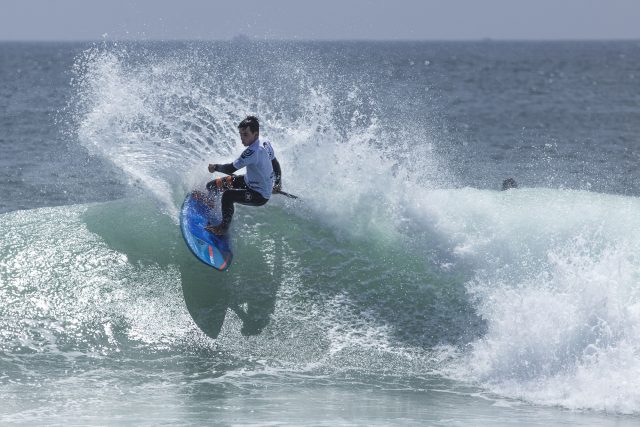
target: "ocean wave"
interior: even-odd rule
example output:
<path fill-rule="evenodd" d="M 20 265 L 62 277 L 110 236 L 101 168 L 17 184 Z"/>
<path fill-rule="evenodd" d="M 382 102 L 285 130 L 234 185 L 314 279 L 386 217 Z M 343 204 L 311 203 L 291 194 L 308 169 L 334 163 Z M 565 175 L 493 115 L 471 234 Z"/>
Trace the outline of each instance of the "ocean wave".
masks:
<path fill-rule="evenodd" d="M 418 118 L 405 121 L 384 113 L 375 99 L 363 95 L 370 83 L 352 80 L 342 81 L 309 65 L 313 58 L 269 62 L 267 56 L 256 59 L 269 70 L 257 78 L 241 63 L 217 62 L 195 50 L 175 56 L 92 48 L 78 59 L 75 97 L 69 110 L 79 142 L 120 168 L 141 191 L 141 197 L 92 206 L 38 210 L 2 215 L 2 232 L 14 237 L 3 240 L 3 295 L 10 302 L 2 314 L 7 337 L 4 353 L 46 352 L 63 341 L 72 351 L 112 353 L 118 349 L 224 348 L 240 360 L 288 369 L 316 369 L 321 372 L 383 370 L 385 360 L 398 375 L 440 374 L 475 384 L 504 396 L 549 405 L 627 413 L 640 413 L 637 357 L 640 347 L 637 307 L 640 272 L 639 199 L 581 191 L 525 188 L 502 192 L 459 187 L 437 150 L 440 135 Z M 206 163 L 230 160 L 241 151 L 235 134 L 238 110 L 259 114 L 283 167 L 285 189 L 302 196 L 298 202 L 275 198 L 261 209 L 239 209 L 234 221 L 235 263 L 229 274 L 218 276 L 198 264 L 182 245 L 177 226 L 177 209 L 185 193 L 209 180 Z M 182 290 L 186 312 L 175 305 Z"/>

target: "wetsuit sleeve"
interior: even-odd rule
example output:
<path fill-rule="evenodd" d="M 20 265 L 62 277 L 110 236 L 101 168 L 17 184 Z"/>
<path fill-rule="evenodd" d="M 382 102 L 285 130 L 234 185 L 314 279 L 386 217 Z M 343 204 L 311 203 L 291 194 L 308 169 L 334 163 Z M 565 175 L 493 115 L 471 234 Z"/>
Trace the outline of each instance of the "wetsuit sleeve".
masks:
<path fill-rule="evenodd" d="M 279 186 L 281 183 L 281 168 L 279 163 L 277 159 L 274 157 L 271 161 L 274 173 L 275 182 L 275 186 Z"/>
<path fill-rule="evenodd" d="M 224 173 L 228 175 L 230 175 L 234 173 L 239 169 L 235 167 L 234 167 L 233 163 L 228 163 L 230 164 L 220 164 L 216 165 L 215 170 L 216 171 Z"/>

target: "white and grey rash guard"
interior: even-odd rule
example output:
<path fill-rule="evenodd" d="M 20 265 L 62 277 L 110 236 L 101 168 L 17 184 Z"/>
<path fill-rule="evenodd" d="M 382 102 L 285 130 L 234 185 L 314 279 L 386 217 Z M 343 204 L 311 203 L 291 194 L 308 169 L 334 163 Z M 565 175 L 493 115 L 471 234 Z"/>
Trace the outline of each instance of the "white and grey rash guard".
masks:
<path fill-rule="evenodd" d="M 281 186 L 281 170 L 279 162 L 275 157 L 274 151 L 268 140 L 262 140 L 258 139 L 243 151 L 240 157 L 231 163 L 214 165 L 214 170 L 220 172 L 230 175 L 234 174 L 238 169 L 246 167 L 248 172 L 243 176 L 243 185 L 247 188 L 258 193 L 267 200 L 270 198 L 274 185 Z M 216 180 L 207 183 L 207 188 L 211 190 L 208 186 Z"/>
<path fill-rule="evenodd" d="M 246 167 L 245 182 L 248 188 L 258 192 L 267 200 L 271 197 L 275 178 L 272 163 L 275 158 L 274 150 L 268 140 L 262 140 L 259 138 L 244 150 L 239 158 L 235 160 L 232 164 L 234 168 L 239 169 Z"/>

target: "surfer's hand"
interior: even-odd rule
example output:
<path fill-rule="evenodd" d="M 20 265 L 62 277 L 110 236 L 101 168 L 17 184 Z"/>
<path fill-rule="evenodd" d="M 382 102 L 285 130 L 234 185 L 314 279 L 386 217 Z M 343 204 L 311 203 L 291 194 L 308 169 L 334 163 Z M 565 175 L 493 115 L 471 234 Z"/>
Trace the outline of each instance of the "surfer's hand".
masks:
<path fill-rule="evenodd" d="M 218 165 L 219 164 L 209 164 L 208 169 L 210 173 L 213 173 L 217 171 Z"/>

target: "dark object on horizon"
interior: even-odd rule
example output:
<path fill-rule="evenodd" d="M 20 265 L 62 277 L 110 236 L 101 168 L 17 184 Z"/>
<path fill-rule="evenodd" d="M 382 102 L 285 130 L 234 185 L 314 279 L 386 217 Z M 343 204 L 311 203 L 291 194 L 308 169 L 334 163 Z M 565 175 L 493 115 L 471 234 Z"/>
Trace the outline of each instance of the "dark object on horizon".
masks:
<path fill-rule="evenodd" d="M 502 191 L 504 191 L 513 188 L 518 188 L 518 185 L 516 181 L 512 178 L 507 178 L 509 179 L 505 179 L 502 184 Z"/>

